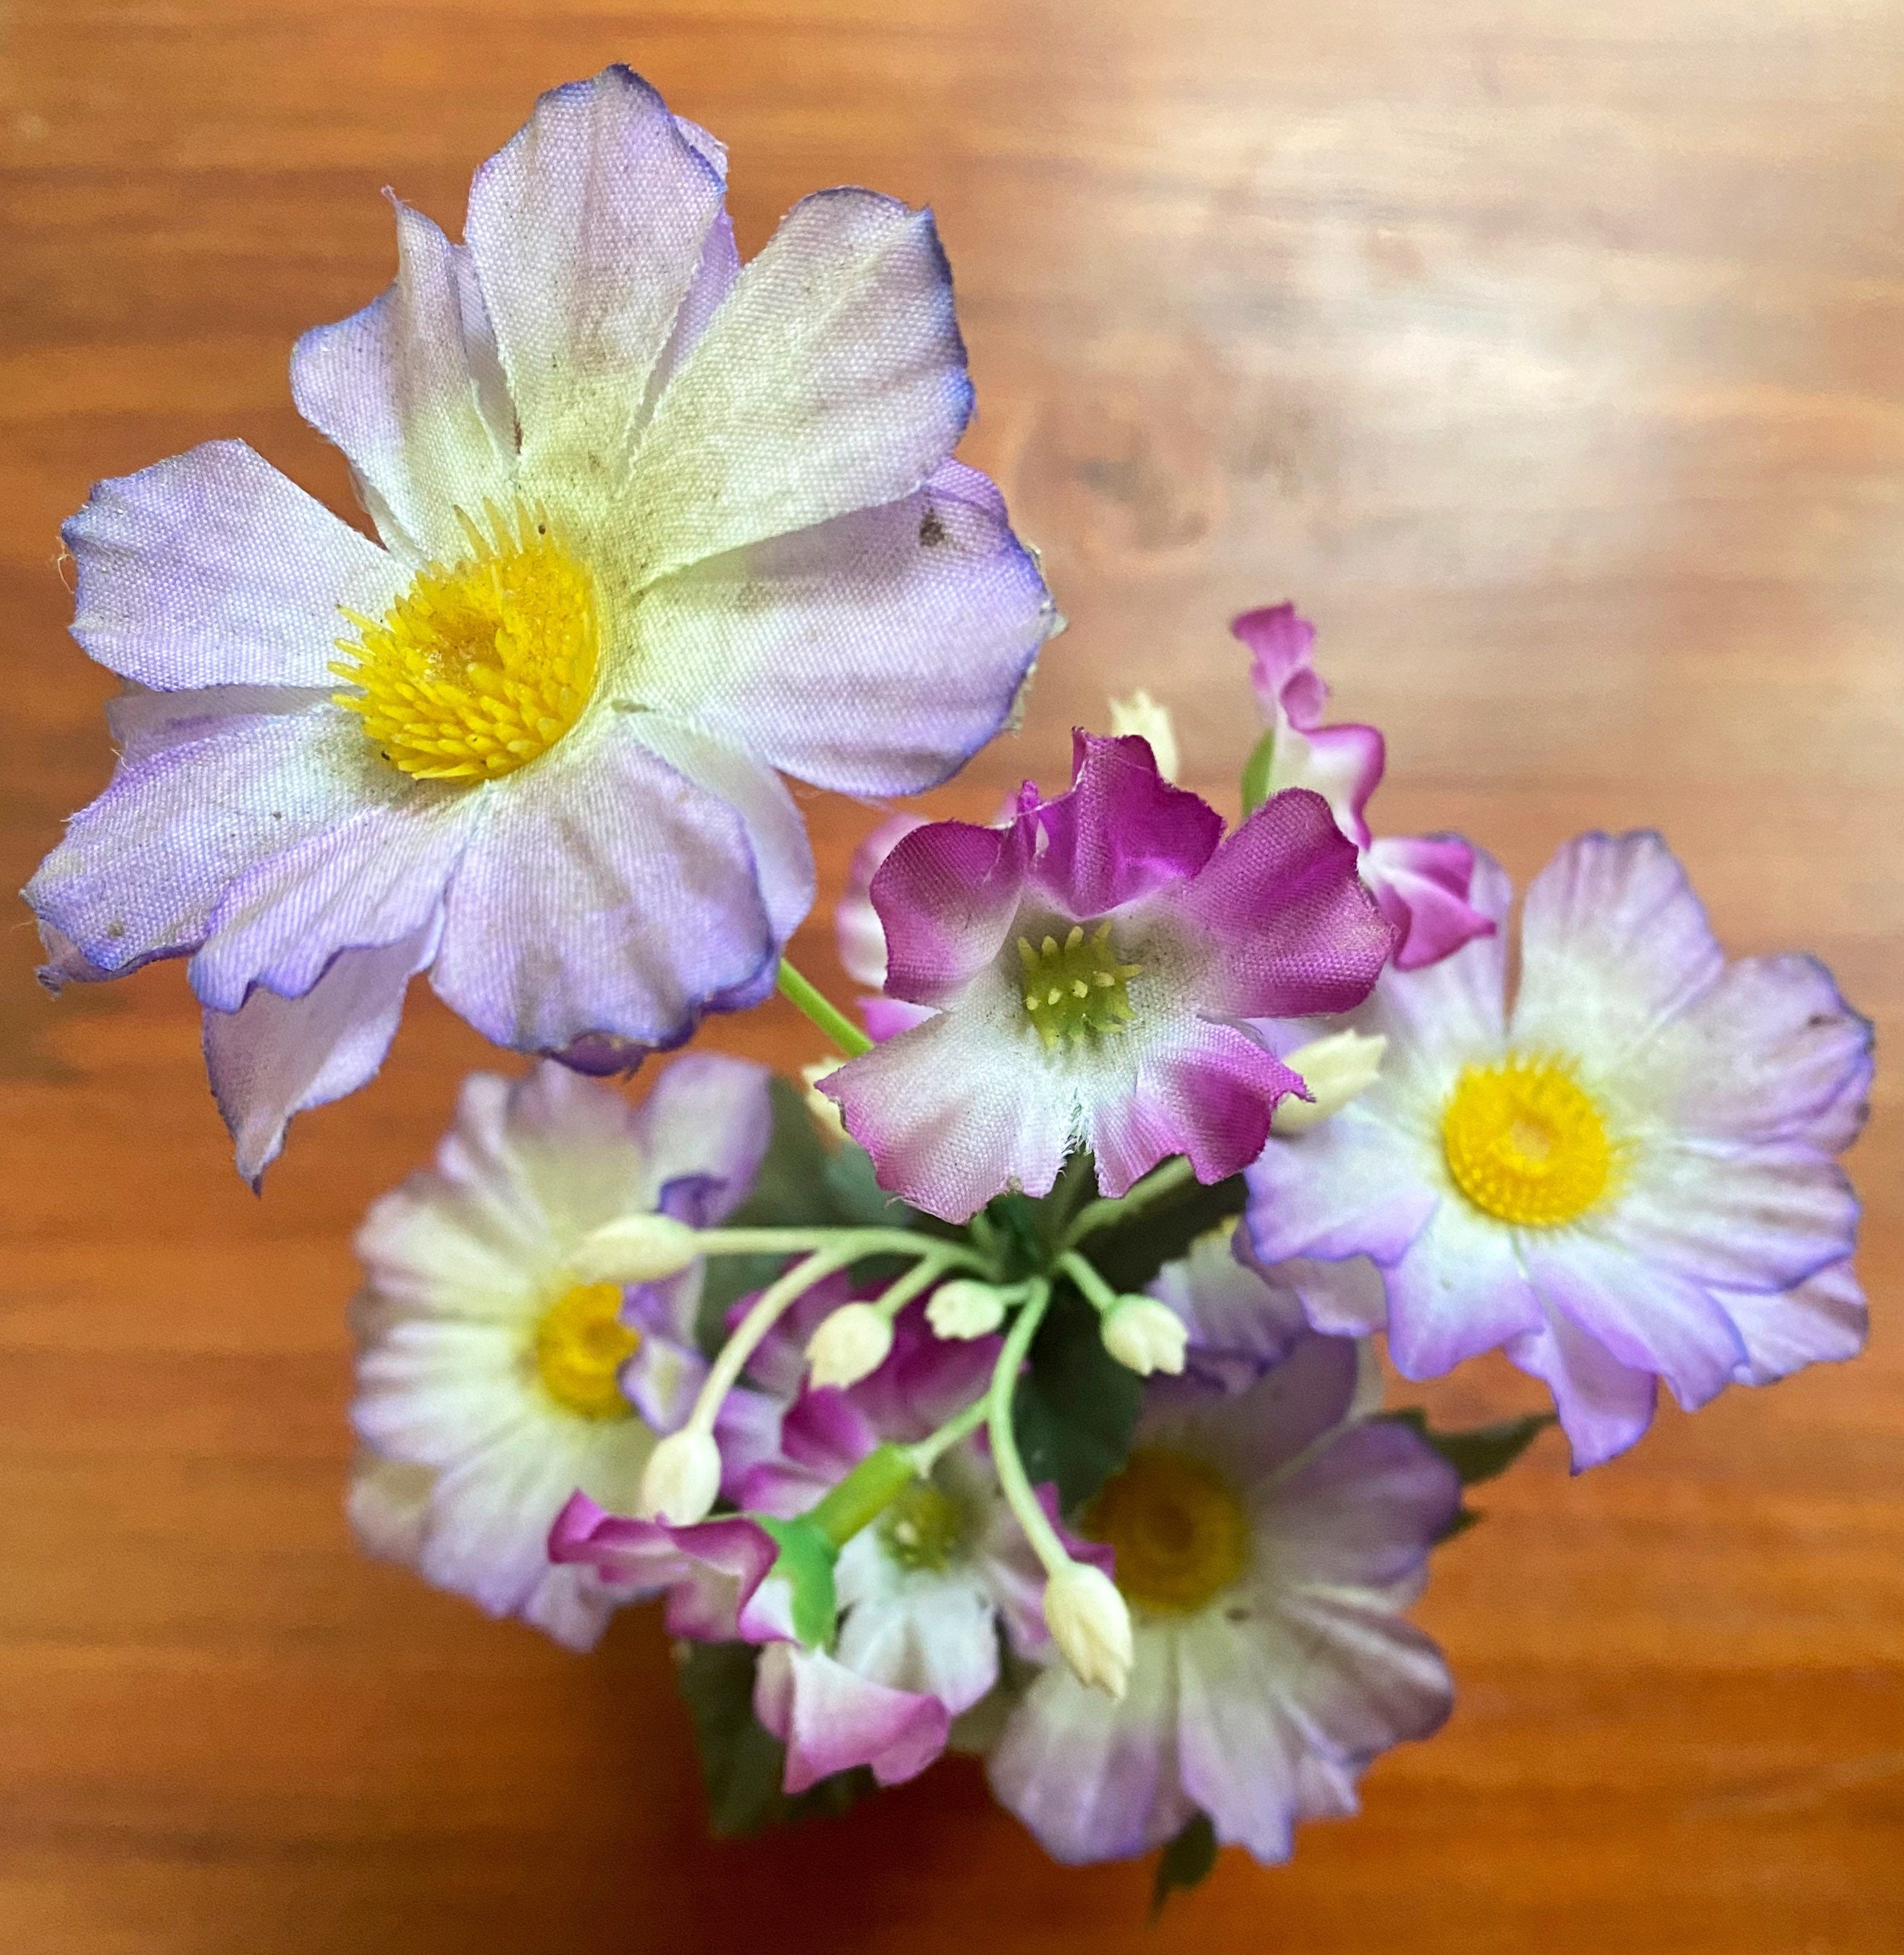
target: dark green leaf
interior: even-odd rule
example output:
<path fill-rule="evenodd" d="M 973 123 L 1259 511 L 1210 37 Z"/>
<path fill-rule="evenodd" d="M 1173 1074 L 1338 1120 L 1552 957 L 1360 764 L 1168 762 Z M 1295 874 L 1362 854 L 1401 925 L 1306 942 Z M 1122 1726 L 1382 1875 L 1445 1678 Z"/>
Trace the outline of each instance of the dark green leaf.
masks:
<path fill-rule="evenodd" d="M 1246 762 L 1242 779 L 1241 805 L 1245 819 L 1268 798 L 1269 782 L 1275 758 L 1276 732 L 1273 726 L 1262 735 Z"/>
<path fill-rule="evenodd" d="M 786 1520 L 756 1516 L 759 1525 L 776 1542 L 780 1550 L 771 1572 L 787 1580 L 791 1592 L 791 1620 L 795 1632 L 808 1648 L 824 1648 L 832 1642 L 837 1614 L 834 1568 L 838 1551 L 821 1528 L 807 1516 Z"/>
<path fill-rule="evenodd" d="M 1125 1461 L 1144 1392 L 1141 1380 L 1103 1349 L 1097 1310 L 1068 1286 L 1060 1288 L 1033 1343 L 1028 1371 L 1018 1386 L 1014 1406 L 1015 1427 L 1027 1472 L 1034 1484 L 1054 1481 L 1067 1512 L 1090 1497 Z"/>
<path fill-rule="evenodd" d="M 1158 1859 L 1150 1918 L 1154 1924 L 1173 1890 L 1194 1888 L 1207 1877 L 1215 1865 L 1218 1845 L 1209 1815 L 1198 1811 L 1179 1834 L 1164 1847 Z"/>
<path fill-rule="evenodd" d="M 1430 1428 L 1425 1413 L 1421 1408 L 1408 1408 L 1387 1415 L 1413 1428 L 1455 1468 L 1464 1486 L 1484 1482 L 1501 1474 L 1518 1458 L 1540 1433 L 1556 1422 L 1553 1413 L 1532 1414 L 1461 1431 L 1440 1432 Z"/>
<path fill-rule="evenodd" d="M 1215 1185 L 1191 1182 L 1129 1217 L 1088 1237 L 1082 1251 L 1115 1290 L 1127 1292 L 1142 1290 L 1166 1264 L 1185 1256 L 1197 1238 L 1242 1214 L 1247 1199 L 1247 1186 L 1239 1175 Z"/>
<path fill-rule="evenodd" d="M 678 1647 L 677 1682 L 694 1724 L 713 1831 L 725 1837 L 751 1834 L 766 1826 L 840 1811 L 873 1789 L 872 1775 L 863 1770 L 836 1774 L 791 1799 L 782 1792 L 785 1748 L 754 1718 L 751 1702 L 758 1651 L 744 1642 L 685 1644 Z"/>

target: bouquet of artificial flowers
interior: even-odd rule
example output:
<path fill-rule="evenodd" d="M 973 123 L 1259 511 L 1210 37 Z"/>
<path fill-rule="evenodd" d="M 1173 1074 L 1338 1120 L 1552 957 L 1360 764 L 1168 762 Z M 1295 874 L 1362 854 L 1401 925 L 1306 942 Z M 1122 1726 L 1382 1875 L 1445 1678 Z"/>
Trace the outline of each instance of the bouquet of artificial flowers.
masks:
<path fill-rule="evenodd" d="M 1330 722 L 1310 626 L 1287 604 L 1236 619 L 1238 672 L 1263 719 L 1234 825 L 1179 785 L 1168 715 L 1141 694 L 1077 738 L 1069 781 L 1023 788 L 988 826 L 892 814 L 866 839 L 836 913 L 855 1009 L 823 998 L 782 955 L 817 898 L 812 854 L 785 777 L 878 801 L 942 782 L 1010 722 L 1059 615 L 993 483 L 951 458 L 973 407 L 946 263 L 930 215 L 859 189 L 809 197 L 744 266 L 725 209 L 725 151 L 617 68 L 553 92 L 472 183 L 464 244 L 399 203 L 397 282 L 362 313 L 305 335 L 291 365 L 297 405 L 347 455 L 376 540 L 335 518 L 241 442 L 217 442 L 99 487 L 70 524 L 80 645 L 126 682 L 109 710 L 119 764 L 29 886 L 55 989 L 187 957 L 212 1091 L 254 1185 L 297 1114 L 371 1080 L 415 975 L 530 1072 L 470 1078 L 435 1164 L 379 1201 L 364 1223 L 351 1517 L 370 1549 L 582 1650 L 623 1605 L 663 1607 L 719 1828 L 739 1831 L 916 1775 L 949 1746 L 983 1755 L 996 1796 L 1065 1861 L 1163 1852 L 1158 1891 L 1197 1878 L 1221 1843 L 1279 1861 L 1301 1818 L 1352 1811 L 1364 1768 L 1446 1716 L 1448 1669 L 1407 1614 L 1436 1547 L 1473 1520 L 1462 1488 L 1507 1466 L 1548 1418 L 1447 1434 L 1383 1402 L 1372 1338 L 1415 1380 L 1496 1347 L 1547 1387 L 1578 1471 L 1637 1442 L 1663 1380 L 1685 1407 L 1860 1348 L 1855 1198 L 1835 1161 L 1863 1119 L 1871 1031 L 1809 958 L 1726 961 L 1677 864 L 1656 835 L 1580 837 L 1525 892 L 1459 837 L 1378 838 L 1367 816 L 1385 756 L 1374 729 Z M 707 1053 L 660 1064 L 638 1106 L 607 1081 L 779 989 L 835 1048 L 800 1084 Z"/>

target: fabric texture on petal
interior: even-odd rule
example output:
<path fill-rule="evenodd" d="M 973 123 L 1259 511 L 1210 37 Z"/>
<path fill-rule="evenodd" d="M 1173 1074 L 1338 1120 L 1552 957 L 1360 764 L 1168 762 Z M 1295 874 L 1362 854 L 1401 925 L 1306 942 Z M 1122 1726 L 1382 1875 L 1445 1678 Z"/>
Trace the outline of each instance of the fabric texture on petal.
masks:
<path fill-rule="evenodd" d="M 891 1689 L 861 1676 L 823 1653 L 779 1642 L 763 1650 L 757 1676 L 754 1708 L 762 1724 L 787 1746 L 783 1790 L 794 1796 L 838 1772 L 866 1765 L 881 1785 L 896 1784 L 916 1776 L 943 1750 L 949 1723 L 945 1706 L 932 1696 Z"/>
<path fill-rule="evenodd" d="M 895 998 L 923 1006 L 948 1003 L 994 961 L 1006 943 L 1017 915 L 1024 876 L 1024 853 L 1016 830 L 991 829 L 959 821 L 930 823 L 901 839 L 870 880 L 870 900 L 883 927 L 888 962 L 886 990 Z"/>

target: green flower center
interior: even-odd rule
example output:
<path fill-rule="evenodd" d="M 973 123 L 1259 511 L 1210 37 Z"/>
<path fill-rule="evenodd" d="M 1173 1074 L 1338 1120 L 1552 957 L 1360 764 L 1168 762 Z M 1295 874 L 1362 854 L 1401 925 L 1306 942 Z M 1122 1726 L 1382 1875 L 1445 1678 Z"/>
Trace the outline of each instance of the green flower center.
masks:
<path fill-rule="evenodd" d="M 961 1503 L 929 1479 L 916 1478 L 908 1483 L 889 1506 L 879 1522 L 883 1543 L 888 1556 L 901 1566 L 911 1570 L 940 1570 L 947 1566 L 963 1544 L 968 1518 Z"/>
<path fill-rule="evenodd" d="M 1035 948 L 1028 936 L 1018 939 L 1021 995 L 1025 1011 L 1049 1050 L 1119 1031 L 1135 1016 L 1128 995 L 1128 981 L 1141 974 L 1141 963 L 1123 962 L 1106 919 L 1088 930 L 1083 924 L 1073 924 L 1062 944 L 1050 934 Z"/>

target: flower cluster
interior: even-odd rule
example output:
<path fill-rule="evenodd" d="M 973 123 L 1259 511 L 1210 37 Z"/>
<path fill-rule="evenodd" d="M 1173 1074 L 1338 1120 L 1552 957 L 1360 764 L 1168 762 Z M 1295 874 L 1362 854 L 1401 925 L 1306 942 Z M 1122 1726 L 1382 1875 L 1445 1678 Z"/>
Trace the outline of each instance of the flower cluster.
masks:
<path fill-rule="evenodd" d="M 812 855 L 785 776 L 868 798 L 943 780 L 1008 722 L 1056 613 L 991 483 L 952 458 L 972 400 L 931 216 L 857 189 L 807 198 L 744 266 L 723 209 L 725 152 L 624 69 L 552 93 L 474 181 L 462 244 L 400 204 L 397 282 L 365 310 L 299 343 L 291 381 L 300 408 L 348 455 L 375 540 L 229 442 L 101 484 L 70 525 L 82 647 L 127 682 L 110 711 L 118 765 L 29 886 L 55 988 L 184 956 L 241 1173 L 256 1182 L 297 1113 L 361 1087 L 379 1067 L 415 974 L 530 1071 L 470 1078 L 435 1163 L 382 1199 L 363 1223 L 350 1516 L 368 1548 L 579 1650 L 625 1605 L 659 1602 L 699 1728 L 751 1736 L 707 1749 L 713 1812 L 741 1828 L 917 1775 L 949 1746 L 983 1755 L 995 1796 L 1062 1861 L 1163 1852 L 1159 1893 L 1197 1878 L 1221 1843 L 1279 1862 L 1304 1818 L 1351 1812 L 1374 1762 L 1449 1715 L 1448 1665 L 1408 1616 L 1436 1546 L 1472 1520 L 1463 1484 L 1504 1469 L 1552 1420 L 1543 1412 L 1459 1435 L 1383 1406 L 1381 1360 L 1418 1380 L 1496 1347 L 1548 1389 L 1578 1471 L 1638 1441 L 1662 1380 L 1685 1409 L 1860 1348 L 1855 1199 L 1836 1160 L 1859 1130 L 1871 1076 L 1871 1030 L 1808 958 L 1727 959 L 1659 836 L 1580 837 L 1532 881 L 1514 933 L 1506 874 L 1461 837 L 1377 838 L 1366 815 L 1386 755 L 1372 727 L 1327 722 L 1311 627 L 1286 604 L 1237 619 L 1263 723 L 1232 823 L 1183 785 L 1169 713 L 1143 694 L 1076 738 L 1067 782 L 1021 788 L 990 826 L 890 814 L 861 847 L 836 916 L 864 1031 L 782 957 L 815 895 Z M 836 1049 L 800 1089 L 742 1061 L 695 1053 L 660 1067 L 638 1105 L 606 1079 L 779 984 Z"/>

